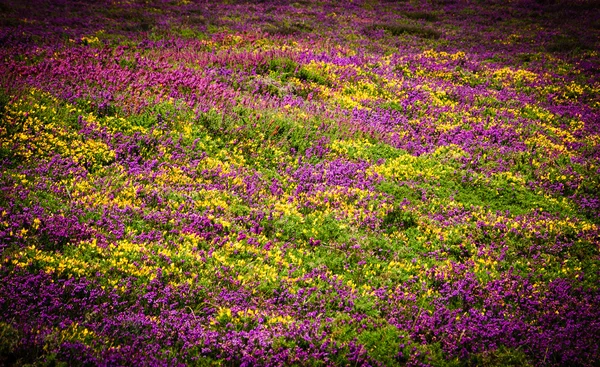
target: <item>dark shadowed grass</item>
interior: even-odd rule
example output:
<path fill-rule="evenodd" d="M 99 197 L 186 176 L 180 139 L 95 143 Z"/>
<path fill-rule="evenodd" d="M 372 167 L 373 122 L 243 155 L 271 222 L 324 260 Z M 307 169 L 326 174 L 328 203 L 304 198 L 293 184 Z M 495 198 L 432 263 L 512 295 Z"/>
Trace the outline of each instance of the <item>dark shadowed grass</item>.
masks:
<path fill-rule="evenodd" d="M 577 37 L 561 35 L 561 36 L 555 38 L 546 45 L 546 50 L 550 52 L 557 53 L 566 53 L 575 52 L 583 50 L 587 50 L 592 48 L 592 46 L 582 39 Z"/>
<path fill-rule="evenodd" d="M 279 35 L 286 36 L 293 35 L 299 33 L 312 31 L 312 27 L 304 23 L 296 22 L 290 24 L 284 23 L 269 24 L 263 28 L 265 32 L 271 35 Z"/>
<path fill-rule="evenodd" d="M 416 20 L 422 20 L 430 22 L 434 22 L 439 20 L 439 18 L 437 14 L 429 12 L 419 11 L 415 11 L 417 12 L 404 12 L 401 14 L 408 18 Z"/>
<path fill-rule="evenodd" d="M 442 33 L 438 31 L 431 28 L 419 25 L 414 24 L 402 23 L 385 23 L 381 24 L 374 24 L 369 26 L 364 30 L 367 31 L 383 30 L 385 31 L 393 36 L 410 35 L 428 39 L 437 39 L 441 37 Z"/>

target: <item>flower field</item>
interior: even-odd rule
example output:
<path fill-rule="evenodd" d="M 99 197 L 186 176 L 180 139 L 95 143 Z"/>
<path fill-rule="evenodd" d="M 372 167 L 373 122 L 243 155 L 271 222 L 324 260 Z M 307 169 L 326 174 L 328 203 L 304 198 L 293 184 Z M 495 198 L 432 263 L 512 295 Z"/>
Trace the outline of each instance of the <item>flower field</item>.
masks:
<path fill-rule="evenodd" d="M 1 0 L 0 9 L 0 365 L 41 366 L 600 366 L 600 7 L 597 1 L 499 1 L 433 0 L 275 1 Z"/>

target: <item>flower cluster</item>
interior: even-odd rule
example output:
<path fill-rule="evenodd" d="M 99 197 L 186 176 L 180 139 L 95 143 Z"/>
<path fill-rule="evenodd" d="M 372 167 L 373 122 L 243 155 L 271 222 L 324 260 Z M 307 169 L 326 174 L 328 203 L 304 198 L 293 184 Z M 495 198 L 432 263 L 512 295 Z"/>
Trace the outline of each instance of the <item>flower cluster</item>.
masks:
<path fill-rule="evenodd" d="M 283 2 L 97 1 L 84 7 L 70 0 L 55 3 L 31 0 L 27 7 L 14 0 L 0 6 L 0 364 L 31 365 L 271 366 L 310 365 L 400 366 L 483 365 L 595 366 L 600 358 L 600 55 L 597 48 L 599 10 L 585 2 L 423 1 Z"/>

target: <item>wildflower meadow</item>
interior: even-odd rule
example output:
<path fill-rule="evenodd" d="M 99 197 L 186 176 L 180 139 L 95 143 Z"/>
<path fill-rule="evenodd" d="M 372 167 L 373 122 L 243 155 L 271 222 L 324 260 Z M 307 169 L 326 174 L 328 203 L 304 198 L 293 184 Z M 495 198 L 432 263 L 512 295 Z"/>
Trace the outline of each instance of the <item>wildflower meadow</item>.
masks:
<path fill-rule="evenodd" d="M 177 0 L 0 0 L 0 366 L 600 366 L 600 3 L 595 0 L 348 0 L 231 1 Z"/>

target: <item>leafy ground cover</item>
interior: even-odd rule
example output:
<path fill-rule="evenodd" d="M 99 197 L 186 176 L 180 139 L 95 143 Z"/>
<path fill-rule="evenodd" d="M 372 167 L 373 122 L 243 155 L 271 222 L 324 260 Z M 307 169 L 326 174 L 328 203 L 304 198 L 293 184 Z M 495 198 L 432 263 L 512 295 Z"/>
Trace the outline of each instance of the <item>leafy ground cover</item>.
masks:
<path fill-rule="evenodd" d="M 342 4 L 335 1 L 59 1 L 0 1 L 0 364 L 26 366 L 160 365 L 223 366 L 598 366 L 600 358 L 600 57 L 599 53 L 600 9 L 594 1 L 352 1 Z"/>

